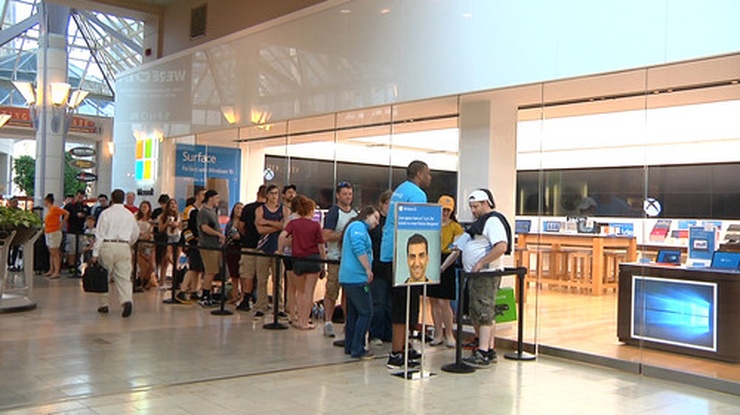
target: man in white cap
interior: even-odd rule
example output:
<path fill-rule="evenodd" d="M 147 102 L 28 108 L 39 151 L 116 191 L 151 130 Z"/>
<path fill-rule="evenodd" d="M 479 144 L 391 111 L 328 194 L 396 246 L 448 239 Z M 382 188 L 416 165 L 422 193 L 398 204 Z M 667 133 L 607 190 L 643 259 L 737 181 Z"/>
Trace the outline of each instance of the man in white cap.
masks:
<path fill-rule="evenodd" d="M 465 272 L 473 274 L 478 272 L 500 270 L 504 269 L 503 256 L 511 253 L 511 229 L 505 217 L 495 210 L 495 203 L 491 192 L 486 189 L 479 189 L 472 192 L 468 198 L 470 208 L 476 220 L 465 233 L 453 245 L 453 252 L 442 265 L 442 272 L 453 263 L 462 251 L 462 261 Z M 473 351 L 471 356 L 463 359 L 467 363 L 480 368 L 488 367 L 492 362 L 496 362 L 497 358 L 494 348 L 495 330 L 495 303 L 496 293 L 502 277 L 472 276 L 467 281 L 470 307 L 469 314 L 479 338 L 478 347 Z"/>

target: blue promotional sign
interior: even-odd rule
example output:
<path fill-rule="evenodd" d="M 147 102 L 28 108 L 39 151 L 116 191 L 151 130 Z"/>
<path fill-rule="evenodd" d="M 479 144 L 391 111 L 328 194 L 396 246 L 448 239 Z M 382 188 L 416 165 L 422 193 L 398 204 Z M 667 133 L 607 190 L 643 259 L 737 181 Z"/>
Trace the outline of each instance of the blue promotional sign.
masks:
<path fill-rule="evenodd" d="M 713 228 L 709 229 L 699 226 L 691 226 L 689 229 L 689 241 L 688 252 L 689 264 L 696 266 L 705 265 L 709 265 L 715 249 L 716 232 Z"/>
<path fill-rule="evenodd" d="M 184 200 L 193 195 L 195 187 L 202 187 L 215 190 L 221 195 L 222 205 L 218 207 L 220 215 L 228 215 L 231 207 L 239 200 L 239 186 L 241 159 L 241 149 L 199 145 L 176 144 L 176 151 L 175 175 L 176 179 L 176 195 L 179 206 L 184 207 Z"/>
<path fill-rule="evenodd" d="M 397 203 L 395 215 L 397 219 L 395 232 L 396 250 L 394 264 L 394 286 L 433 284 L 438 284 L 440 280 L 441 250 L 441 229 L 442 207 L 436 204 Z"/>

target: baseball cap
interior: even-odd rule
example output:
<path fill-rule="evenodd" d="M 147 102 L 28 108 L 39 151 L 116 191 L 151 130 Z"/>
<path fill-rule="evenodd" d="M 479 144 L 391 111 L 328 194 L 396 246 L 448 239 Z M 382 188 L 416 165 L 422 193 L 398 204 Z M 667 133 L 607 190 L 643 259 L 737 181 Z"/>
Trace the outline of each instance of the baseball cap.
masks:
<path fill-rule="evenodd" d="M 443 209 L 449 209 L 453 211 L 454 211 L 455 205 L 454 199 L 450 196 L 446 195 L 444 195 L 439 198 L 438 203 L 438 204 L 442 205 Z"/>
<path fill-rule="evenodd" d="M 492 194 L 489 193 L 482 189 L 479 189 L 474 191 L 469 195 L 468 200 L 470 202 L 481 202 L 485 201 L 488 202 L 489 206 L 493 206 Z"/>

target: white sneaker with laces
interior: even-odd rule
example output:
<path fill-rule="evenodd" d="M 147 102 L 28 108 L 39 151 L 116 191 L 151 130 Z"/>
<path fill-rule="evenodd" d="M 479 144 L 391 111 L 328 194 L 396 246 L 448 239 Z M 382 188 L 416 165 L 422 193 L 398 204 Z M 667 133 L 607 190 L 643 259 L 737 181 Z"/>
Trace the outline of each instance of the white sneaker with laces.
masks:
<path fill-rule="evenodd" d="M 323 331 L 323 335 L 326 337 L 334 338 L 335 336 L 335 331 L 332 322 L 327 322 L 324 324 Z"/>

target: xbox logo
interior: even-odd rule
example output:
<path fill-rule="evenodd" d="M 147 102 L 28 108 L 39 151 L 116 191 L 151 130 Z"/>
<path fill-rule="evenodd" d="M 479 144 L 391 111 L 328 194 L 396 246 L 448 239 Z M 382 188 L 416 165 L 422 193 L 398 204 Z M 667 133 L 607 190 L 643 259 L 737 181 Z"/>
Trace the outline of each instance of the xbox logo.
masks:
<path fill-rule="evenodd" d="M 643 203 L 643 209 L 645 213 L 648 217 L 654 217 L 660 215 L 661 211 L 662 211 L 662 207 L 660 203 L 657 199 L 648 197 L 650 198 L 645 199 Z"/>
<path fill-rule="evenodd" d="M 263 173 L 263 176 L 266 181 L 270 181 L 274 178 L 275 174 L 273 170 L 269 168 L 266 168 Z"/>

